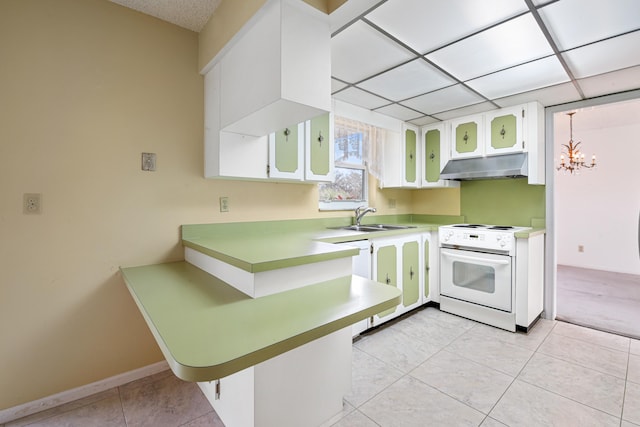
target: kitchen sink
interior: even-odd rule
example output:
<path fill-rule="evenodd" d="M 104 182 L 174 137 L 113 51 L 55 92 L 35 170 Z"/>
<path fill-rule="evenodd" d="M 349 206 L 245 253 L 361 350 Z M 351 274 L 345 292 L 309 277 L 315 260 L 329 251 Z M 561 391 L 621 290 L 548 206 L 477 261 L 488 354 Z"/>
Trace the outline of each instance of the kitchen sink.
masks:
<path fill-rule="evenodd" d="M 329 227 L 332 229 L 338 229 L 355 231 L 370 232 L 382 231 L 397 230 L 402 229 L 417 228 L 414 226 L 410 226 L 393 224 L 367 224 L 365 225 L 354 225 L 339 227 Z"/>

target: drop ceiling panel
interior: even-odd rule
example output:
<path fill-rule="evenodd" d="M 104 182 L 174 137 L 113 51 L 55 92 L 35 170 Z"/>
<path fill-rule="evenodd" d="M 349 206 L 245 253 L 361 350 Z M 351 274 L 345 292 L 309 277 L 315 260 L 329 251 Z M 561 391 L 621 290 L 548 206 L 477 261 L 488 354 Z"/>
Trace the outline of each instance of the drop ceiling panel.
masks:
<path fill-rule="evenodd" d="M 560 51 L 569 49 L 629 31 L 640 29 L 640 0 L 562 0 L 538 9 Z"/>
<path fill-rule="evenodd" d="M 364 22 L 358 21 L 332 38 L 331 45 L 332 76 L 350 83 L 355 83 L 412 59 L 413 55 L 408 51 Z"/>
<path fill-rule="evenodd" d="M 559 61 L 555 56 L 545 58 L 472 80 L 466 83 L 473 89 L 490 99 L 498 98 L 529 91 L 565 82 L 570 80 Z"/>
<path fill-rule="evenodd" d="M 544 88 L 521 93 L 496 99 L 493 101 L 501 107 L 505 107 L 517 105 L 536 100 L 544 106 L 549 106 L 561 104 L 581 100 L 580 94 L 572 82 L 569 82 L 551 86 Z"/>
<path fill-rule="evenodd" d="M 408 122 L 410 123 L 417 126 L 422 126 L 440 122 L 440 120 L 438 120 L 432 117 L 428 116 L 424 116 L 419 118 L 411 120 Z"/>
<path fill-rule="evenodd" d="M 458 108 L 471 104 L 476 104 L 485 100 L 461 84 L 455 85 L 404 101 L 400 103 L 428 115 Z"/>
<path fill-rule="evenodd" d="M 422 114 L 413 110 L 397 104 L 391 104 L 374 110 L 379 113 L 405 121 L 408 121 L 422 116 Z"/>
<path fill-rule="evenodd" d="M 365 17 L 413 49 L 423 54 L 464 37 L 528 10 L 524 1 L 508 0 L 458 0 L 436 1 L 412 0 L 391 0 L 384 3 Z"/>
<path fill-rule="evenodd" d="M 343 89 L 348 86 L 348 84 L 332 78 L 331 81 L 331 90 L 332 94 L 338 91 Z"/>
<path fill-rule="evenodd" d="M 526 14 L 439 50 L 428 55 L 427 58 L 459 79 L 464 81 L 526 62 L 550 55 L 553 51 L 532 15 Z"/>
<path fill-rule="evenodd" d="M 377 93 L 389 99 L 396 101 L 402 100 L 422 94 L 454 84 L 456 82 L 442 73 L 422 59 L 417 59 L 358 84 L 358 86 L 372 92 Z"/>
<path fill-rule="evenodd" d="M 374 109 L 390 103 L 386 100 L 375 95 L 370 94 L 364 91 L 354 87 L 350 87 L 333 95 L 333 98 L 355 105 L 369 109 Z"/>
<path fill-rule="evenodd" d="M 489 102 L 483 102 L 471 105 L 460 108 L 453 110 L 451 110 L 436 114 L 435 117 L 441 120 L 446 120 L 479 113 L 489 111 L 496 108 L 496 106 Z"/>
<path fill-rule="evenodd" d="M 617 69 L 621 69 L 640 64 L 640 30 L 636 32 L 617 37 L 566 52 L 562 54 L 573 73 L 576 78 L 583 78 L 612 71 Z"/>
<path fill-rule="evenodd" d="M 640 65 L 625 69 L 583 79 L 577 80 L 586 97 L 595 97 L 613 93 L 621 92 L 640 88 Z"/>

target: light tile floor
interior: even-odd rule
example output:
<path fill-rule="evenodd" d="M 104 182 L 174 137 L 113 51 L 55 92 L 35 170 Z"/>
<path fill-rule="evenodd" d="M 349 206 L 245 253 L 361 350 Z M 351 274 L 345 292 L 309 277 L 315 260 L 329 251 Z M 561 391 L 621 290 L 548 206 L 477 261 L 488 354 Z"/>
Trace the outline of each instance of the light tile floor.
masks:
<path fill-rule="evenodd" d="M 353 344 L 353 391 L 346 397 L 343 412 L 324 426 L 339 427 L 412 426 L 479 426 L 485 427 L 524 426 L 616 426 L 627 427 L 640 426 L 640 341 L 562 322 L 540 320 L 529 334 L 507 332 L 442 312 L 434 308 L 428 308 L 365 335 Z M 6 425 L 14 426 L 223 426 L 196 385 L 180 381 L 167 371 Z"/>

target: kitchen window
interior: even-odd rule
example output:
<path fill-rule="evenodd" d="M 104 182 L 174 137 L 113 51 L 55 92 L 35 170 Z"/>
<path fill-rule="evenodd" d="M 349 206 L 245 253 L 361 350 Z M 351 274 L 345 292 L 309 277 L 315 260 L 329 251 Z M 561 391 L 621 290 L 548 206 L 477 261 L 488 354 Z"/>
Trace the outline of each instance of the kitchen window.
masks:
<path fill-rule="evenodd" d="M 319 183 L 319 210 L 351 210 L 361 206 L 368 206 L 368 183 L 369 173 L 377 169 L 371 166 L 383 164 L 374 160 L 375 153 L 383 151 L 375 148 L 382 143 L 384 131 L 374 126 L 346 118 L 335 116 L 334 121 L 334 145 L 335 167 L 335 179 L 333 183 Z"/>

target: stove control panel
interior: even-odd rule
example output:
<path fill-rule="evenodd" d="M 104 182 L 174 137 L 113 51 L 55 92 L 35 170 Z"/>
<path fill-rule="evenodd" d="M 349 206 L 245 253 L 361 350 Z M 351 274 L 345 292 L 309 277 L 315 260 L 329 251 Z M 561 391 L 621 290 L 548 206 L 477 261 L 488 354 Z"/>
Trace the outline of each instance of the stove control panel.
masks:
<path fill-rule="evenodd" d="M 449 227 L 440 227 L 439 232 L 440 243 L 448 245 L 457 246 L 480 249 L 491 250 L 507 251 L 511 252 L 515 250 L 515 238 L 513 232 L 509 232 L 494 230 L 490 230 L 485 228 L 481 229 L 469 229 Z"/>

